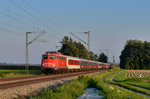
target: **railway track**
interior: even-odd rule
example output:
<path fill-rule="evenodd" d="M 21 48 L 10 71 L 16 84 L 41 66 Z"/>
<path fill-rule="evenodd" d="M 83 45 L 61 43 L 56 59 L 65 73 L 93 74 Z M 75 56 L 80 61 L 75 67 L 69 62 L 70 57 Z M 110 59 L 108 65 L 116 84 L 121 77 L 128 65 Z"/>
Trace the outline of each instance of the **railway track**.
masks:
<path fill-rule="evenodd" d="M 104 70 L 94 70 L 92 71 L 77 72 L 72 73 L 58 74 L 44 75 L 32 76 L 22 77 L 10 78 L 0 79 L 0 89 L 4 89 L 8 88 L 21 86 L 31 84 L 42 82 L 53 80 L 56 80 L 62 78 L 66 78 L 76 76 L 83 74 L 87 74 L 99 72 L 106 71 Z"/>

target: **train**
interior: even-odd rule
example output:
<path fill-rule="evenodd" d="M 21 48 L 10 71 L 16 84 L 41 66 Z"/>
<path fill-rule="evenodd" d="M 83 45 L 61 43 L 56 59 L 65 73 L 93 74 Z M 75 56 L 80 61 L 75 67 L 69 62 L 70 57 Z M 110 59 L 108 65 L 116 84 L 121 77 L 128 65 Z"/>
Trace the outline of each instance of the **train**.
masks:
<path fill-rule="evenodd" d="M 61 54 L 60 52 L 50 51 L 46 52 L 42 55 L 41 69 L 44 74 L 48 74 L 56 72 L 60 72 L 81 71 L 89 70 L 98 69 L 107 69 L 111 68 L 110 64 L 106 63 L 99 62 L 85 59 L 77 58 L 78 57 L 73 57 Z"/>

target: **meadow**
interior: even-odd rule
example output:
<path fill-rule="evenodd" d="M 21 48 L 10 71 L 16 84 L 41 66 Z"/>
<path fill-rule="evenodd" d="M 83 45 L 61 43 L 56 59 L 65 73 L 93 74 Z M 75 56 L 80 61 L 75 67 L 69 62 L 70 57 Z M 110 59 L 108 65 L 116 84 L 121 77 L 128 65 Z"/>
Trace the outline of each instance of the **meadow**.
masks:
<path fill-rule="evenodd" d="M 23 65 L 0 65 L 0 78 L 3 78 L 16 77 L 29 76 L 34 75 L 38 75 L 42 74 L 41 69 L 40 71 L 40 66 L 34 66 L 36 65 L 29 66 L 29 75 L 28 75 L 26 69 L 25 71 L 25 66 Z"/>
<path fill-rule="evenodd" d="M 148 99 L 147 97 L 141 96 L 134 93 L 130 91 L 126 90 L 123 89 L 118 86 L 117 86 L 113 84 L 109 84 L 111 83 L 107 82 L 107 78 L 108 78 L 117 73 L 121 71 L 119 70 L 113 69 L 115 70 L 111 70 L 104 72 L 104 73 L 93 76 L 84 76 L 82 75 L 80 76 L 76 79 L 74 79 L 70 82 L 68 82 L 61 86 L 56 87 L 53 89 L 45 89 L 42 93 L 37 96 L 31 96 L 30 99 L 62 99 L 63 96 L 63 99 L 75 99 L 81 95 L 86 88 L 96 88 L 100 90 L 102 90 L 102 92 L 98 94 L 104 96 L 104 99 Z"/>
<path fill-rule="evenodd" d="M 120 82 L 130 85 L 141 87 L 147 89 L 149 89 L 150 91 L 150 74 L 149 76 L 150 71 L 144 70 L 136 70 L 138 71 L 132 70 L 128 70 L 124 71 L 118 76 L 113 80 L 116 82 Z"/>

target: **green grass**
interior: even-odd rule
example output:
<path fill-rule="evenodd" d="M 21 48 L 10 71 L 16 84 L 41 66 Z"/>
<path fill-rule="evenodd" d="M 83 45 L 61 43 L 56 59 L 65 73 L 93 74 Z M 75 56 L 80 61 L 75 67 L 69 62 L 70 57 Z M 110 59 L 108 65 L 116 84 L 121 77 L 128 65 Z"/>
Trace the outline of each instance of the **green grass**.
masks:
<path fill-rule="evenodd" d="M 37 97 L 34 97 L 33 99 L 75 99 L 82 94 L 85 88 L 89 86 L 91 86 L 86 83 L 88 82 L 90 78 L 88 76 L 84 77 L 85 76 L 78 76 L 80 77 L 76 80 L 72 80 L 71 82 L 63 84 L 65 85 L 58 87 L 54 88 L 56 89 L 49 90 L 45 89 L 42 93 L 40 97 L 41 98 Z M 33 98 L 31 96 L 30 99 L 31 99 Z"/>
<path fill-rule="evenodd" d="M 131 85 L 141 87 L 146 89 L 150 89 L 150 82 L 149 79 L 150 81 L 150 77 L 140 78 L 135 77 L 131 78 L 126 77 L 125 74 L 127 72 L 123 71 L 121 74 L 114 79 L 115 82 L 119 82 Z M 144 82 L 144 80 L 147 81 L 149 82 L 145 82 Z"/>
<path fill-rule="evenodd" d="M 40 99 L 75 99 L 80 96 L 83 92 L 85 88 L 89 88 L 91 87 L 96 88 L 101 90 L 103 91 L 99 94 L 105 97 L 103 98 L 105 99 L 148 99 L 148 98 L 141 96 L 129 91 L 127 91 L 115 85 L 106 83 L 103 79 L 106 78 L 110 77 L 112 75 L 117 72 L 119 72 L 119 70 L 116 70 L 112 71 L 108 71 L 104 73 L 98 75 L 92 76 L 79 76 L 78 79 L 75 79 L 68 83 L 66 83 L 63 85 L 54 89 L 44 89 L 46 90 L 42 92 L 40 96 Z M 39 97 L 37 96 L 35 97 L 30 97 L 30 99 L 39 99 Z"/>
<path fill-rule="evenodd" d="M 15 77 L 30 76 L 33 75 L 38 75 L 42 74 L 41 70 L 29 70 L 29 76 L 27 73 L 25 70 L 0 70 L 0 78 L 4 78 Z"/>
<path fill-rule="evenodd" d="M 29 74 L 31 75 L 28 75 L 26 71 L 25 70 L 25 65 L 0 65 L 0 78 L 4 78 L 15 77 L 27 76 L 33 75 L 37 75 L 42 74 L 41 69 L 42 68 L 38 65 L 30 65 L 29 68 Z"/>
<path fill-rule="evenodd" d="M 141 81 L 137 82 L 124 82 L 127 84 L 136 86 L 141 87 L 147 89 L 149 89 L 150 91 L 150 82 L 144 82 Z"/>
<path fill-rule="evenodd" d="M 123 78 L 119 77 L 119 76 L 123 76 L 121 73 L 117 78 L 116 81 L 121 81 L 121 82 L 112 82 L 109 80 L 119 74 L 119 73 L 117 73 L 106 78 L 105 80 L 107 82 L 115 85 L 117 85 L 125 88 L 130 90 L 132 90 L 136 92 L 143 93 L 143 94 L 150 95 L 150 91 L 145 90 L 132 85 L 126 84 L 125 82 L 123 82 L 120 79 L 123 79 Z M 137 79 L 137 80 L 139 80 L 139 78 L 134 78 L 134 79 L 133 78 L 129 78 L 129 81 L 131 81 L 131 80 L 133 81 L 133 80 Z M 128 81 L 128 79 L 124 79 L 124 81 Z M 119 79 L 120 78 L 120 79 Z"/>
<path fill-rule="evenodd" d="M 125 76 L 125 73 L 127 72 L 123 71 L 122 70 L 121 74 L 118 74 L 120 75 L 115 78 L 114 79 L 115 82 L 123 82 L 127 80 L 129 78 Z"/>

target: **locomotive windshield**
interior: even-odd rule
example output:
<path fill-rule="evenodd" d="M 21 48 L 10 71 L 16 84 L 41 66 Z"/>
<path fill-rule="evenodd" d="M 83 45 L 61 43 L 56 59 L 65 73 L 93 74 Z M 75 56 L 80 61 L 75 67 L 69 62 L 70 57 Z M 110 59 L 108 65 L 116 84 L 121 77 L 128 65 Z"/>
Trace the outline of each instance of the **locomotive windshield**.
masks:
<path fill-rule="evenodd" d="M 50 59 L 55 59 L 57 57 L 55 56 L 50 56 Z"/>
<path fill-rule="evenodd" d="M 43 59 L 48 59 L 48 56 L 43 56 Z"/>

